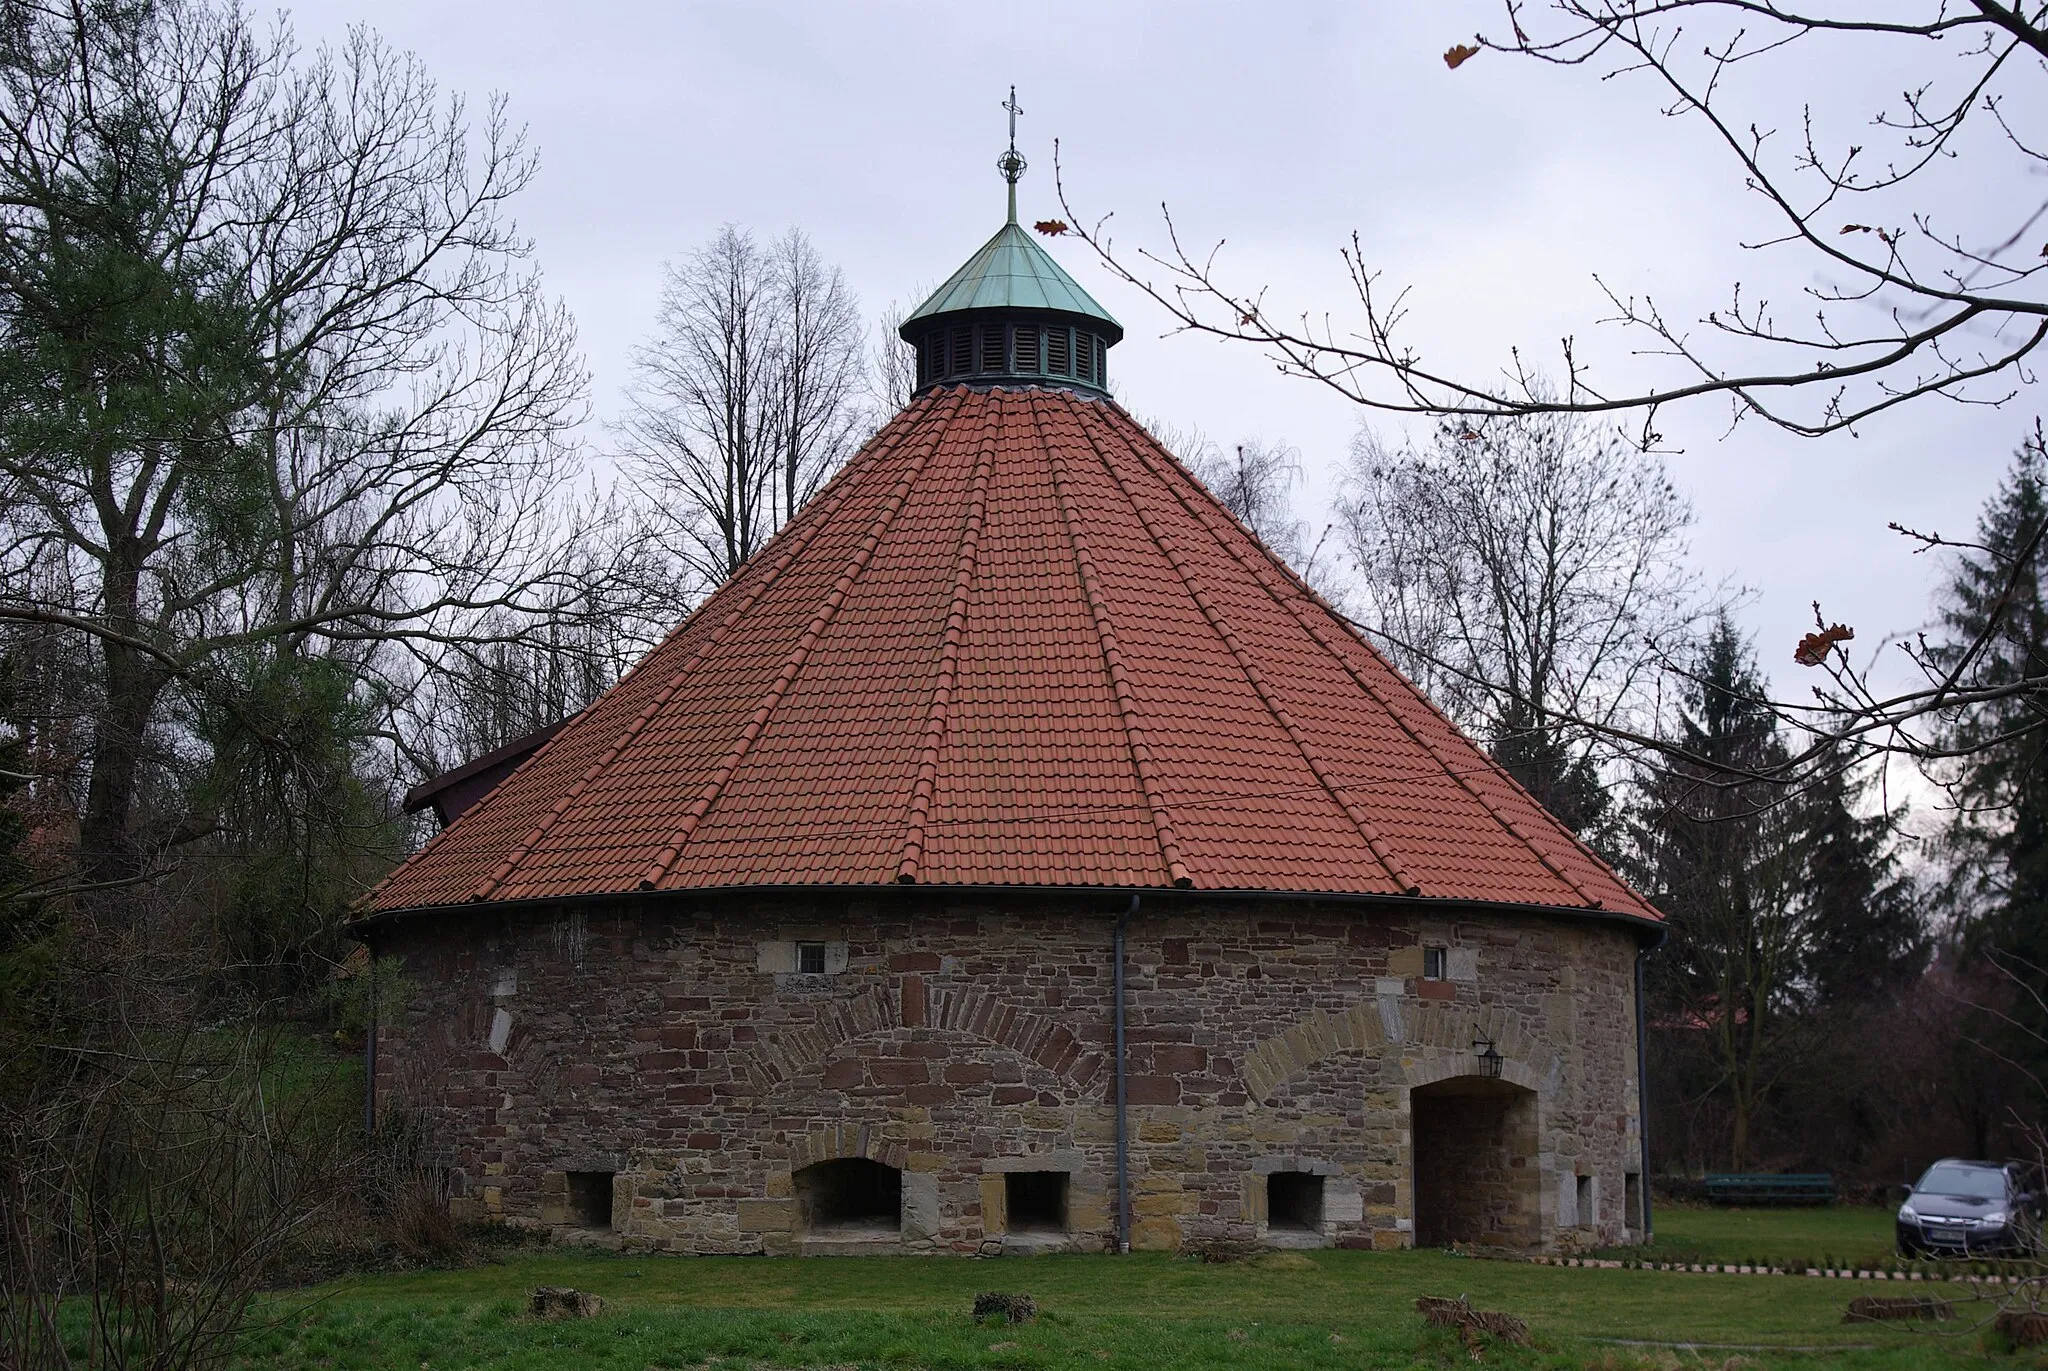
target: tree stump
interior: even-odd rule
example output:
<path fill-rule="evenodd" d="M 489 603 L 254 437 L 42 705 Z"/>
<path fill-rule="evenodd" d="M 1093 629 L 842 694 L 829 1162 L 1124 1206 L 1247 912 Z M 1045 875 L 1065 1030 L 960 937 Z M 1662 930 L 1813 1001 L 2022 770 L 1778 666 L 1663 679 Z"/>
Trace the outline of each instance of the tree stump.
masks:
<path fill-rule="evenodd" d="M 1029 1294 L 1010 1294 L 995 1292 L 988 1292 L 977 1295 L 973 1308 L 973 1317 L 978 1321 L 997 1316 L 1007 1323 L 1018 1324 L 1033 1321 L 1037 1312 L 1035 1301 Z"/>
<path fill-rule="evenodd" d="M 1516 1346 L 1527 1346 L 1529 1342 L 1527 1323 L 1520 1318 L 1503 1312 L 1474 1310 L 1463 1295 L 1455 1299 L 1424 1296 L 1417 1299 L 1416 1307 L 1430 1326 L 1458 1329 L 1470 1346 L 1472 1333 L 1485 1333 Z"/>
<path fill-rule="evenodd" d="M 530 1295 L 529 1306 L 532 1316 L 552 1320 L 571 1318 L 595 1317 L 603 1310 L 605 1303 L 602 1297 L 572 1288 L 542 1286 L 534 1289 Z"/>
<path fill-rule="evenodd" d="M 1951 1301 L 1932 1297 L 1893 1298 L 1864 1296 L 1853 1299 L 1849 1304 L 1843 1321 L 1849 1323 L 1885 1321 L 1948 1320 L 1955 1316 Z"/>
<path fill-rule="evenodd" d="M 1995 1329 L 2018 1347 L 2034 1346 L 2048 1341 L 2048 1313 L 2032 1310 L 2007 1310 L 1998 1314 L 1994 1323 Z"/>

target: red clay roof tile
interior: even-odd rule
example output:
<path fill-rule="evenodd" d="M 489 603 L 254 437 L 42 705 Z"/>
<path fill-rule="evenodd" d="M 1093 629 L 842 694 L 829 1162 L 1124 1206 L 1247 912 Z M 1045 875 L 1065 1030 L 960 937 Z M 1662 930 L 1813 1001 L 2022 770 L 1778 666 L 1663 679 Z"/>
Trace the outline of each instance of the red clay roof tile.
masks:
<path fill-rule="evenodd" d="M 1061 390 L 930 390 L 881 432 L 791 525 L 610 691 L 372 893 L 376 909 L 655 890 L 798 884 L 1092 885 L 1415 895 L 1657 915 L 1244 530 L 1117 406 Z"/>

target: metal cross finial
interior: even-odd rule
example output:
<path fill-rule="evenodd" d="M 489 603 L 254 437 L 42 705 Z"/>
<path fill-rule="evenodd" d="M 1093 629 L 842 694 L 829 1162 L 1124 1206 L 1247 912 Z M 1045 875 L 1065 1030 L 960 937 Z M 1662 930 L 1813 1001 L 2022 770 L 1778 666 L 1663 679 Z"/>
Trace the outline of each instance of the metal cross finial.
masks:
<path fill-rule="evenodd" d="M 1012 84 L 1008 99 L 1001 105 L 1009 114 L 1009 146 L 1006 152 L 999 157 L 997 167 L 1008 184 L 1009 222 L 1016 223 L 1016 185 L 1028 165 L 1025 159 L 1017 150 L 1015 140 L 1017 117 L 1024 112 L 1015 100 L 1015 88 Z"/>

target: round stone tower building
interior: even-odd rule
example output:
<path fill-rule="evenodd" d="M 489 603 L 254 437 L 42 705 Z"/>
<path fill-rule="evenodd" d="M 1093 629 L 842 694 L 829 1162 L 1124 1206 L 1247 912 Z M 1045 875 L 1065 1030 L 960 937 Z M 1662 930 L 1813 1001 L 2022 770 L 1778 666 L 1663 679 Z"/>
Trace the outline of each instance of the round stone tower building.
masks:
<path fill-rule="evenodd" d="M 1010 221 L 902 325 L 919 358 L 917 395 L 790 524 L 617 685 L 559 730 L 375 890 L 357 931 L 379 957 L 401 962 L 403 993 L 373 1036 L 376 1107 L 414 1113 L 442 1151 L 460 1212 L 694 1253 L 1167 1248 L 1216 1241 L 1387 1247 L 1466 1241 L 1527 1247 L 1626 1242 L 1642 1225 L 1637 958 L 1660 918 L 1283 565 L 1108 396 L 1108 354 L 1123 330 L 1015 221 L 1013 160 Z"/>

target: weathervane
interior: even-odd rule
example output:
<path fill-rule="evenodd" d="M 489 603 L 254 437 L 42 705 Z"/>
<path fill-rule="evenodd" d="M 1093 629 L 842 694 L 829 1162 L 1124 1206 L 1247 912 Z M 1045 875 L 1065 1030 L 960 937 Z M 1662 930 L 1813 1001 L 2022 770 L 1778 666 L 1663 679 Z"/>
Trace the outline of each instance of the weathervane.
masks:
<path fill-rule="evenodd" d="M 997 167 L 1008 184 L 1008 216 L 1010 224 L 1017 222 L 1016 207 L 1016 184 L 1028 166 L 1026 159 L 1018 152 L 1015 141 L 1017 117 L 1023 112 L 1015 98 L 1015 88 L 1012 84 L 1008 99 L 1001 105 L 1009 114 L 1009 148 L 998 158 Z"/>

